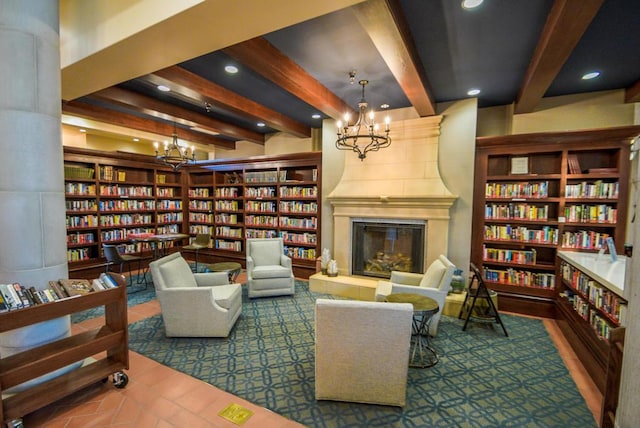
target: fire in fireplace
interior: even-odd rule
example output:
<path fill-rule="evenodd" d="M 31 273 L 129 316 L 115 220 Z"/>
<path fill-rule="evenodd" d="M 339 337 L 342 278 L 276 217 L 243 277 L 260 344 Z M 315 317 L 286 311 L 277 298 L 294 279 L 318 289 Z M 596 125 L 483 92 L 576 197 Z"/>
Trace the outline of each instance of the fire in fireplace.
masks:
<path fill-rule="evenodd" d="M 389 278 L 392 270 L 421 273 L 424 269 L 425 231 L 426 221 L 408 221 L 360 219 L 352 221 L 352 274 L 372 277 Z"/>

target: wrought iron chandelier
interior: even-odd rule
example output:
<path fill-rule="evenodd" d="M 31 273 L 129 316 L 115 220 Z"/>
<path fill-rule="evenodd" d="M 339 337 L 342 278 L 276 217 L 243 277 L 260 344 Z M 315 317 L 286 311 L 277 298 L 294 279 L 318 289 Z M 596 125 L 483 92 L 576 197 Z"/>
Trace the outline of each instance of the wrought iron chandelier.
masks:
<path fill-rule="evenodd" d="M 180 146 L 178 139 L 176 126 L 174 122 L 174 131 L 172 135 L 172 144 L 165 141 L 162 155 L 159 151 L 159 146 L 158 142 L 154 142 L 155 153 L 158 161 L 166 165 L 170 166 L 175 170 L 185 165 L 195 163 L 195 149 L 192 145 L 190 150 L 186 147 Z"/>
<path fill-rule="evenodd" d="M 380 128 L 379 124 L 375 122 L 375 115 L 373 110 L 367 112 L 368 104 L 365 98 L 365 88 L 369 81 L 361 79 L 358 83 L 362 86 L 362 98 L 358 104 L 359 114 L 356 122 L 352 126 L 349 122 L 351 116 L 347 113 L 344 118 L 344 123 L 339 120 L 337 124 L 338 128 L 336 146 L 339 150 L 347 150 L 357 152 L 361 162 L 366 157 L 366 153 L 390 146 L 392 140 L 389 136 L 390 128 L 390 121 L 388 116 L 385 120 L 384 133 L 380 132 Z M 355 77 L 355 71 L 351 71 L 349 74 L 352 83 Z"/>

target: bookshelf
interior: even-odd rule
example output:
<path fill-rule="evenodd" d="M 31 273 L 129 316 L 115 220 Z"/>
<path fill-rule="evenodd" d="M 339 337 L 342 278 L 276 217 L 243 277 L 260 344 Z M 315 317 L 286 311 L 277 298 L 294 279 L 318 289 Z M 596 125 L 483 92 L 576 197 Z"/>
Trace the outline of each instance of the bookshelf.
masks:
<path fill-rule="evenodd" d="M 67 237 L 67 257 L 70 272 L 84 271 L 82 275 L 90 277 L 104 270 L 105 261 L 101 249 L 103 243 L 124 245 L 127 253 L 146 253 L 151 254 L 153 250 L 148 242 L 131 240 L 132 235 L 145 234 L 182 233 L 187 213 L 182 172 L 158 165 L 151 156 L 94 151 L 83 149 L 64 147 L 64 158 Z"/>
<path fill-rule="evenodd" d="M 212 233 L 213 243 L 209 258 L 215 261 L 232 261 L 245 262 L 245 243 L 247 238 L 283 237 L 285 245 L 285 250 L 292 259 L 295 275 L 306 276 L 315 271 L 315 260 L 320 251 L 320 185 L 321 153 L 306 153 L 295 155 L 251 158 L 242 160 L 212 162 L 197 169 L 189 169 L 190 195 L 189 231 L 192 235 L 201 231 Z M 211 197 L 196 196 L 200 188 L 207 189 Z M 190 211 L 198 206 L 204 210 Z"/>
<path fill-rule="evenodd" d="M 596 252 L 603 247 L 606 237 L 613 237 L 620 253 L 624 242 L 628 204 L 629 160 L 629 148 L 631 139 L 640 134 L 640 127 L 634 126 L 586 131 L 540 133 L 477 138 L 476 149 L 471 260 L 482 269 L 488 287 L 498 292 L 501 309 L 534 315 L 555 318 L 560 278 L 560 264 L 556 257 L 559 250 L 570 251 Z"/>
<path fill-rule="evenodd" d="M 252 237 L 283 237 L 287 253 L 292 257 L 295 275 L 306 277 L 315 272 L 315 260 L 320 251 L 321 152 L 272 156 L 264 156 L 224 161 L 209 161 L 175 171 L 157 164 L 151 156 L 96 151 L 66 147 L 65 152 L 65 189 L 67 216 L 67 241 L 70 272 L 83 271 L 82 275 L 92 275 L 104 270 L 105 261 L 101 253 L 102 243 L 125 244 L 127 253 L 152 253 L 153 249 L 143 240 L 132 242 L 131 234 L 187 233 L 193 238 L 201 232 L 212 235 L 211 248 L 200 253 L 205 262 L 233 261 L 245 263 L 245 239 Z"/>
<path fill-rule="evenodd" d="M 624 256 L 620 256 L 618 261 L 612 262 L 608 254 L 602 255 L 581 252 L 559 251 L 558 256 L 560 263 L 560 280 L 558 284 L 558 297 L 557 306 L 560 320 L 558 324 L 564 335 L 579 356 L 585 367 L 600 390 L 605 391 L 609 351 L 616 329 L 625 326 L 627 310 L 627 301 L 624 297 L 624 276 L 626 260 Z"/>
<path fill-rule="evenodd" d="M 0 333 L 104 305 L 105 313 L 104 325 L 92 330 L 80 333 L 9 356 L 0 358 L 0 383 L 3 389 L 7 389 L 82 360 L 94 357 L 99 359 L 79 368 L 15 394 L 0 397 L 0 421 L 8 423 L 64 397 L 91 384 L 105 379 L 114 373 L 114 383 L 119 387 L 125 387 L 128 378 L 121 370 L 129 368 L 128 346 L 126 286 L 122 283 L 119 287 L 97 292 L 74 298 L 41 304 L 0 314 Z"/>

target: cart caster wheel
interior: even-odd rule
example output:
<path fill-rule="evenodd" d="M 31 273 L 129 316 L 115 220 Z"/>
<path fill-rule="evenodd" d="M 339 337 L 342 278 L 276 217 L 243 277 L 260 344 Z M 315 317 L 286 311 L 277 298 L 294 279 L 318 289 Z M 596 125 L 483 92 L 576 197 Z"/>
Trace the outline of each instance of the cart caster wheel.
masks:
<path fill-rule="evenodd" d="M 10 421 L 8 421 L 6 425 L 7 427 L 8 428 L 24 428 L 24 425 L 22 419 L 18 418 L 19 419 L 14 419 Z"/>
<path fill-rule="evenodd" d="M 113 383 L 115 387 L 121 389 L 125 387 L 128 383 L 129 379 L 127 375 L 125 373 L 121 372 L 117 372 L 113 374 Z"/>

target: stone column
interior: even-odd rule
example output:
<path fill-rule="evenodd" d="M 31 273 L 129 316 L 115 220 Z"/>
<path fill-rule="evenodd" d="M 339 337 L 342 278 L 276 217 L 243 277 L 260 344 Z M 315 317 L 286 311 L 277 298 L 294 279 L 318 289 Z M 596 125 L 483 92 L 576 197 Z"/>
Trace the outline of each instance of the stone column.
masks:
<path fill-rule="evenodd" d="M 67 277 L 63 156 L 61 141 L 61 107 L 58 0 L 1 0 L 0 5 L 0 151 L 2 157 L 0 164 L 0 283 L 18 282 L 26 286 L 45 288 L 50 280 Z M 0 334 L 0 353 L 3 357 L 32 346 L 51 341 L 69 334 L 69 316 Z"/>

